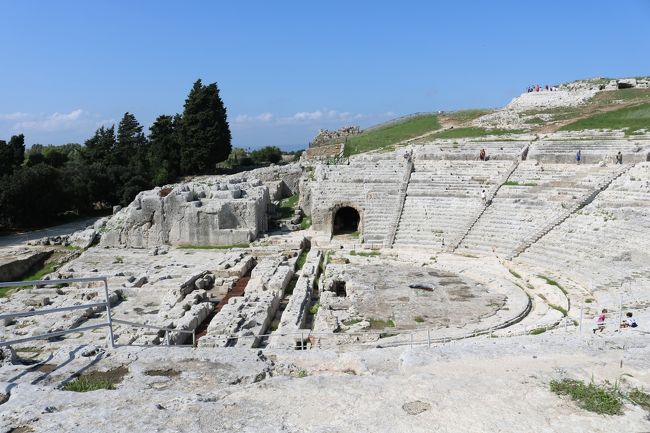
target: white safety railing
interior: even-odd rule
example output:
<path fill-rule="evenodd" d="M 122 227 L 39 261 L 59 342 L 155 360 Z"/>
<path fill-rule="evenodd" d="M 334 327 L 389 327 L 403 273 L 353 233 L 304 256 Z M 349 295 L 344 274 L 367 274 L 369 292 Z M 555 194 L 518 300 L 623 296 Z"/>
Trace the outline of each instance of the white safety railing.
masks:
<path fill-rule="evenodd" d="M 62 307 L 41 309 L 31 311 L 4 313 L 0 314 L 0 322 L 9 321 L 14 319 L 72 311 L 102 308 L 106 310 L 106 322 L 98 324 L 76 327 L 65 330 L 56 331 L 25 337 L 4 340 L 0 340 L 0 347 L 12 345 L 37 340 L 48 339 L 63 336 L 67 334 L 87 331 L 107 327 L 108 341 L 111 348 L 115 348 L 115 340 L 113 330 L 114 323 L 140 328 L 153 329 L 164 332 L 164 344 L 170 345 L 171 337 L 175 334 L 187 334 L 192 336 L 192 346 L 196 346 L 196 339 L 195 330 L 184 330 L 138 323 L 119 319 L 114 319 L 112 315 L 108 287 L 108 279 L 104 276 L 97 277 L 72 278 L 66 279 L 7 282 L 1 282 L 0 287 L 18 287 L 52 285 L 99 282 L 103 283 L 105 297 L 103 302 L 99 302 Z"/>
<path fill-rule="evenodd" d="M 20 287 L 31 286 L 54 285 L 77 283 L 87 283 L 99 281 L 103 282 L 105 298 L 104 302 L 45 309 L 31 311 L 0 314 L 0 321 L 10 320 L 27 317 L 77 310 L 82 310 L 96 308 L 105 308 L 106 312 L 106 322 L 98 324 L 74 328 L 8 340 L 0 341 L 0 347 L 36 340 L 45 339 L 62 336 L 71 333 L 81 332 L 106 327 L 108 330 L 108 339 L 111 347 L 114 347 L 114 339 L 112 325 L 112 320 L 109 297 L 107 277 L 103 276 L 97 277 L 76 278 L 53 280 L 46 280 L 11 282 L 0 283 L 0 288 L 5 287 Z"/>

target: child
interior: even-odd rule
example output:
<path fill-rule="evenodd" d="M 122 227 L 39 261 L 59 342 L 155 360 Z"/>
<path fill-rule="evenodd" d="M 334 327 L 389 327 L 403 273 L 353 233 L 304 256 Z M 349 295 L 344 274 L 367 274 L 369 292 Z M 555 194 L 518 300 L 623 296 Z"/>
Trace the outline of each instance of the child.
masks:
<path fill-rule="evenodd" d="M 621 324 L 621 328 L 625 328 L 630 327 L 634 328 L 638 326 L 636 321 L 633 317 L 633 313 L 631 312 L 627 312 L 626 314 L 626 318 Z"/>
<path fill-rule="evenodd" d="M 598 331 L 603 332 L 605 328 L 605 324 L 607 309 L 603 309 L 601 313 L 598 317 L 596 323 L 596 328 L 593 329 L 593 333 L 595 334 L 597 330 Z"/>

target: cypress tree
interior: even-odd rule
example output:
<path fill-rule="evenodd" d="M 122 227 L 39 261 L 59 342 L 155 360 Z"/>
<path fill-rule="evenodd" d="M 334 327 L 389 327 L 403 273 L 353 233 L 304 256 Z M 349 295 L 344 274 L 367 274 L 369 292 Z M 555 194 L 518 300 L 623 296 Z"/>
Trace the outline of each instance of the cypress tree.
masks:
<path fill-rule="evenodd" d="M 226 109 L 219 95 L 219 90 L 216 83 L 204 86 L 199 78 L 194 84 L 185 102 L 182 120 L 179 130 L 180 146 L 180 168 L 182 174 L 202 174 L 214 172 L 216 163 L 226 160 L 231 150 L 231 135 L 227 119 Z"/>
<path fill-rule="evenodd" d="M 149 161 L 151 168 L 153 184 L 160 185 L 169 182 L 178 176 L 180 172 L 180 148 L 177 128 L 180 121 L 180 115 L 173 116 L 161 115 L 156 120 L 150 128 L 149 146 Z"/>

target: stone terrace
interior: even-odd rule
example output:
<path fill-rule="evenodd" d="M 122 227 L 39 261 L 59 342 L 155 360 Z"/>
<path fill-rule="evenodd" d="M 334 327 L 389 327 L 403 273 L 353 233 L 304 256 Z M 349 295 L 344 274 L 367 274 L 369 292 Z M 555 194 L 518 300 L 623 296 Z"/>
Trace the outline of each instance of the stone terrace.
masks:
<path fill-rule="evenodd" d="M 614 172 L 617 166 L 599 167 L 595 165 L 553 164 L 540 163 L 536 161 L 522 161 L 509 179 L 499 190 L 492 202 L 458 247 L 459 251 L 475 254 L 492 254 L 492 248 L 499 255 L 512 255 L 516 248 L 551 221 L 563 215 L 595 189 L 603 181 Z"/>
<path fill-rule="evenodd" d="M 517 263 L 550 272 L 555 276 L 563 275 L 585 288 L 592 288 L 597 299 L 607 305 L 618 305 L 618 294 L 622 293 L 624 298 L 631 296 L 627 291 L 631 288 L 635 295 L 623 300 L 642 304 L 650 302 L 647 289 L 650 285 L 650 272 L 648 268 L 650 257 L 647 247 L 647 234 L 650 230 L 650 212 L 647 206 L 650 201 L 650 163 L 640 163 L 616 180 L 589 205 L 579 211 L 534 244 L 517 259 Z"/>
<path fill-rule="evenodd" d="M 416 159 L 414 168 L 407 191 L 406 199 L 395 239 L 395 246 L 413 245 L 439 251 L 462 235 L 466 226 L 472 222 L 483 206 L 480 195 L 482 189 L 488 190 L 497 184 L 499 179 L 505 174 L 512 165 L 512 161 L 499 160 L 491 161 L 455 161 Z"/>
<path fill-rule="evenodd" d="M 541 141 L 533 143 L 530 147 L 528 155 L 529 159 L 535 159 L 544 162 L 569 163 L 574 163 L 577 150 L 581 149 L 582 159 L 582 163 L 596 164 L 602 161 L 609 163 L 614 163 L 616 154 L 620 151 L 623 155 L 623 162 L 625 163 L 646 161 L 650 154 L 650 142 L 638 140 L 613 140 L 604 139 L 600 140 L 578 140 L 556 141 Z"/>

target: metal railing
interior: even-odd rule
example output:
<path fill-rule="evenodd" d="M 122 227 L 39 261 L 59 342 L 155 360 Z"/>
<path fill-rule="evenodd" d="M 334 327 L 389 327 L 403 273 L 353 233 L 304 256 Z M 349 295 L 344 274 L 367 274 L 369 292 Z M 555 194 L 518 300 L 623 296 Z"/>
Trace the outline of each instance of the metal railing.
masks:
<path fill-rule="evenodd" d="M 45 309 L 31 311 L 0 314 L 0 321 L 11 320 L 17 318 L 21 318 L 69 311 L 90 309 L 97 308 L 105 308 L 107 317 L 105 323 L 97 324 L 57 331 L 20 338 L 10 340 L 0 341 L 0 347 L 36 340 L 58 337 L 71 333 L 76 333 L 106 327 L 108 330 L 108 337 L 111 347 L 114 347 L 114 340 L 107 277 L 101 276 L 99 277 L 71 278 L 67 279 L 8 282 L 0 283 L 0 288 L 5 287 L 18 287 L 67 284 L 76 283 L 86 283 L 99 281 L 103 282 L 105 298 L 104 302 Z"/>
<path fill-rule="evenodd" d="M 0 314 L 0 321 L 43 315 L 79 310 L 98 309 L 106 309 L 106 319 L 105 323 L 76 327 L 65 330 L 56 331 L 8 340 L 0 341 L 0 347 L 32 341 L 60 337 L 67 334 L 87 331 L 107 327 L 109 345 L 111 349 L 115 347 L 113 324 L 121 324 L 138 328 L 154 329 L 160 331 L 164 331 L 164 344 L 170 345 L 170 338 L 174 333 L 192 335 L 192 346 L 196 346 L 196 339 L 195 330 L 184 330 L 139 323 L 118 319 L 112 317 L 107 277 L 103 276 L 97 277 L 91 277 L 49 280 L 24 281 L 16 282 L 0 282 L 0 287 L 18 287 L 52 285 L 59 285 L 75 283 L 87 283 L 99 281 L 103 283 L 105 298 L 103 302 L 99 302 L 54 308 L 48 308 L 30 311 L 5 313 Z"/>

